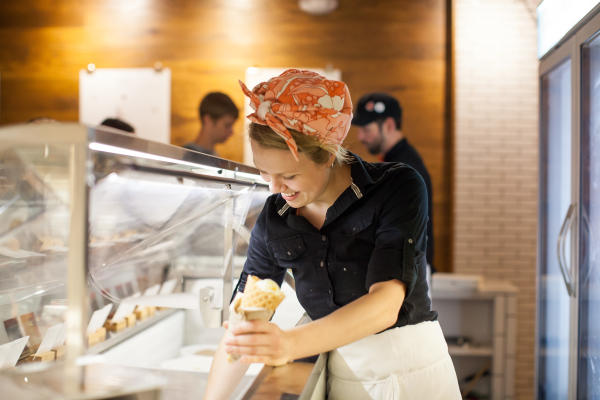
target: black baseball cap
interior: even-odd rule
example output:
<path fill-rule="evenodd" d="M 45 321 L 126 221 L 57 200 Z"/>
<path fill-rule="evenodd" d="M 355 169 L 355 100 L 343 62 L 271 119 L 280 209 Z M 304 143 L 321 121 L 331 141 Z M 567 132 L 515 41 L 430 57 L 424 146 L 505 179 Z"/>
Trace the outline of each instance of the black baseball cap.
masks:
<path fill-rule="evenodd" d="M 397 128 L 401 130 L 402 109 L 398 101 L 393 97 L 387 94 L 375 92 L 367 94 L 360 98 L 357 104 L 352 121 L 352 125 L 364 126 L 372 122 L 390 117 L 395 119 Z"/>

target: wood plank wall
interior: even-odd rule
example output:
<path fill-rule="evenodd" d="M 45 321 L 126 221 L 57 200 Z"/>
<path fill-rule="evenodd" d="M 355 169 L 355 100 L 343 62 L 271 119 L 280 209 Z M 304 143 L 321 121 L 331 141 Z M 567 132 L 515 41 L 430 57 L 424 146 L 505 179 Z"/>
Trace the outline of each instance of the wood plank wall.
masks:
<path fill-rule="evenodd" d="M 328 16 L 313 16 L 300 12 L 296 0 L 126 0 L 13 0 L 0 2 L 0 124 L 22 122 L 39 115 L 66 121 L 78 121 L 78 71 L 91 62 L 100 68 L 152 67 L 157 61 L 172 70 L 172 142 L 179 145 L 194 138 L 198 130 L 197 105 L 202 96 L 210 91 L 220 90 L 229 94 L 241 109 L 244 100 L 236 80 L 244 78 L 246 67 L 332 67 L 340 69 L 355 102 L 364 93 L 375 90 L 388 92 L 398 97 L 404 108 L 404 132 L 421 153 L 429 169 L 433 181 L 436 254 L 436 266 L 443 271 L 450 271 L 450 151 L 446 123 L 446 2 L 442 0 L 340 0 L 340 7 Z M 236 124 L 234 137 L 216 149 L 223 157 L 241 161 L 243 157 L 243 124 L 240 118 Z M 374 160 L 356 139 L 356 131 L 352 129 L 345 144 L 348 148 L 369 160 Z"/>

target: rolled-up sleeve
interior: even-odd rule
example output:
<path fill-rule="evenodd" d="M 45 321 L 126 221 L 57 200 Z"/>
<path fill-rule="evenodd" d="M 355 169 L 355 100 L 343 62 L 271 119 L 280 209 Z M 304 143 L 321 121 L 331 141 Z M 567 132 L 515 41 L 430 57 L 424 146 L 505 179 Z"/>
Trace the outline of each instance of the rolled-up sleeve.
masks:
<path fill-rule="evenodd" d="M 368 263 L 366 286 L 367 290 L 375 283 L 393 279 L 397 279 L 406 284 L 407 297 L 414 287 L 418 274 L 417 267 L 419 257 L 425 254 L 426 248 L 427 200 L 427 192 L 425 184 L 422 178 L 414 169 L 405 167 L 389 179 L 390 183 L 386 186 L 390 193 L 384 200 L 378 213 L 377 224 L 375 235 L 375 246 Z"/>

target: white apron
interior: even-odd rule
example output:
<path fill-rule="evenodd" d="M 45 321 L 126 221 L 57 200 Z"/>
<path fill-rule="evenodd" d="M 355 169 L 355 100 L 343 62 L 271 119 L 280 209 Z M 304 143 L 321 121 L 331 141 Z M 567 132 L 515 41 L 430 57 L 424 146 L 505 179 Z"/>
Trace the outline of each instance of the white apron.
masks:
<path fill-rule="evenodd" d="M 327 367 L 327 400 L 359 400 L 366 399 L 389 400 L 450 400 L 461 399 L 457 378 L 439 323 L 435 321 L 429 321 L 392 329 L 376 335 L 372 335 L 329 352 Z"/>

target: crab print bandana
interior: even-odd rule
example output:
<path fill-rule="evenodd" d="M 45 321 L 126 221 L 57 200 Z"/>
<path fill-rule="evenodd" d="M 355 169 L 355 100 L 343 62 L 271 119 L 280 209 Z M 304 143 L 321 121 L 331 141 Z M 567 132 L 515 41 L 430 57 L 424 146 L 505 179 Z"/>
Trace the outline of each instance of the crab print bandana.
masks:
<path fill-rule="evenodd" d="M 249 97 L 251 106 L 256 111 L 246 117 L 253 122 L 268 126 L 285 140 L 295 159 L 299 161 L 297 146 L 288 128 L 293 129 L 303 134 L 315 136 L 323 143 L 341 144 L 345 138 L 349 130 L 352 117 L 352 104 L 349 92 L 345 82 L 329 80 L 314 72 L 304 70 L 288 69 L 278 76 L 257 85 L 250 92 L 243 82 L 239 82 L 244 93 Z"/>

